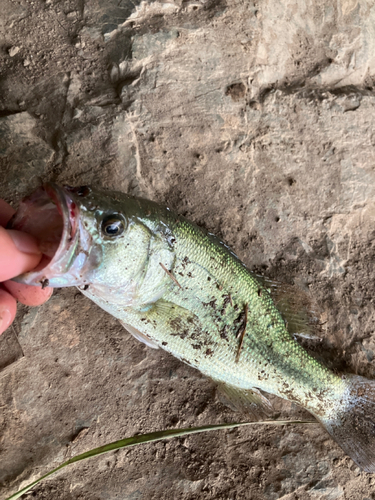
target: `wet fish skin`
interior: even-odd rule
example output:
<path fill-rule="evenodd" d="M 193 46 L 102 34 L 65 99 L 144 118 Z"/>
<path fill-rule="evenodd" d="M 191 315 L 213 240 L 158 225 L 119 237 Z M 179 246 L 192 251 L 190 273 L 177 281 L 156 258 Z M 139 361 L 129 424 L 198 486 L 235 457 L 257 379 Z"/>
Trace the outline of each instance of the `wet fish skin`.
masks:
<path fill-rule="evenodd" d="M 90 189 L 83 197 L 77 191 L 69 190 L 69 200 L 79 209 L 74 214 L 76 229 L 74 258 L 69 261 L 70 267 L 59 271 L 64 277 L 64 286 L 79 285 L 83 293 L 105 310 L 120 320 L 130 331 L 150 344 L 162 348 L 232 391 L 262 390 L 299 404 L 312 413 L 359 466 L 370 472 L 375 472 L 375 428 L 372 418 L 375 408 L 375 383 L 364 378 L 350 375 L 338 376 L 316 361 L 295 341 L 268 290 L 246 267 L 224 243 L 179 215 L 151 201 L 131 197 L 125 194 Z M 124 220 L 123 232 L 117 236 L 105 234 L 102 223 L 112 217 Z M 60 275 L 49 272 L 47 267 L 43 271 L 51 286 L 60 286 Z M 42 281 L 30 272 L 19 279 L 24 282 L 35 284 Z"/>

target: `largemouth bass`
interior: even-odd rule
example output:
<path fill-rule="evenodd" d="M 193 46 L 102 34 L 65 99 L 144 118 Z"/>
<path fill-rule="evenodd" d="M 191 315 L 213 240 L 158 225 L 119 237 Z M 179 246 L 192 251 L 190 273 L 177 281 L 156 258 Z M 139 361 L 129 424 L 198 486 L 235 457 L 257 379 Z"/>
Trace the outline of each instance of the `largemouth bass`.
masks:
<path fill-rule="evenodd" d="M 252 411 L 256 405 L 264 408 L 268 403 L 261 390 L 299 404 L 312 413 L 344 451 L 366 472 L 375 472 L 375 382 L 359 376 L 334 374 L 307 353 L 295 340 L 291 332 L 282 307 L 277 306 L 271 290 L 273 285 L 255 277 L 227 246 L 183 217 L 156 203 L 117 192 L 101 191 L 84 186 L 79 188 L 63 187 L 47 184 L 25 199 L 11 222 L 11 227 L 28 232 L 36 237 L 44 256 L 37 269 L 18 277 L 19 282 L 40 286 L 62 287 L 75 285 L 88 297 L 106 311 L 118 318 L 129 332 L 151 347 L 162 348 L 217 382 L 230 399 Z M 283 287 L 275 286 L 279 295 L 283 294 Z"/>

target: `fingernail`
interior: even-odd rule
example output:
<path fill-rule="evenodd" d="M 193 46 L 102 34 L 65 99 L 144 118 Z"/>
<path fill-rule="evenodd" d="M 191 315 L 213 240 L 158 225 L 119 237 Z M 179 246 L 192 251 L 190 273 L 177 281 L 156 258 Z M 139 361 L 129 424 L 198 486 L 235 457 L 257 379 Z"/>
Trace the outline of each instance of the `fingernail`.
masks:
<path fill-rule="evenodd" d="M 7 308 L 1 307 L 0 308 L 0 335 L 9 327 L 12 321 L 12 316 L 10 312 Z"/>
<path fill-rule="evenodd" d="M 37 243 L 34 237 L 26 233 L 15 230 L 9 230 L 7 231 L 13 242 L 18 250 L 25 253 L 36 254 L 40 254 L 41 252 L 38 247 Z"/>

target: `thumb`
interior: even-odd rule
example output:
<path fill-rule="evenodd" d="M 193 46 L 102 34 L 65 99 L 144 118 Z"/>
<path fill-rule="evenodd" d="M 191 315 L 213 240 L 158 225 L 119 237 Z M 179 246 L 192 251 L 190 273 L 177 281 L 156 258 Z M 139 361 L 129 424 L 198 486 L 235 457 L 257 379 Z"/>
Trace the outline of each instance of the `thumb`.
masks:
<path fill-rule="evenodd" d="M 7 230 L 0 226 L 0 282 L 10 279 L 24 272 L 31 270 L 36 267 L 40 260 L 41 260 L 42 254 L 38 248 L 36 240 L 30 235 L 26 233 L 14 230 Z"/>

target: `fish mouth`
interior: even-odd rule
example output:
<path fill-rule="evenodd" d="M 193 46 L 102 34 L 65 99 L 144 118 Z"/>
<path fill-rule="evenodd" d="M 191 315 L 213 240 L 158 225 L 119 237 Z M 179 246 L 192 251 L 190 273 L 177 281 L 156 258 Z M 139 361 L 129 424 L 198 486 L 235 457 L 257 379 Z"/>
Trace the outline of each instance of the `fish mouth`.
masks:
<path fill-rule="evenodd" d="M 86 284 L 82 271 L 89 255 L 90 239 L 86 233 L 83 238 L 80 223 L 80 209 L 75 199 L 74 194 L 77 188 L 61 187 L 52 183 L 46 183 L 27 197 L 23 199 L 18 210 L 11 220 L 7 227 L 28 233 L 35 237 L 43 256 L 38 266 L 31 271 L 17 276 L 14 280 L 21 283 L 44 287 L 48 286 L 59 287 Z"/>

